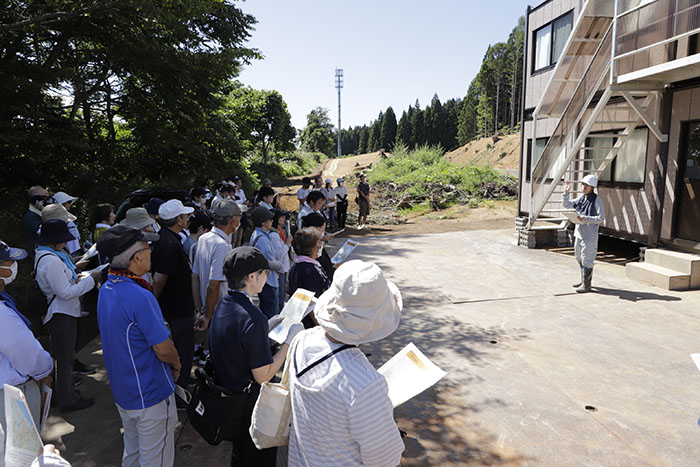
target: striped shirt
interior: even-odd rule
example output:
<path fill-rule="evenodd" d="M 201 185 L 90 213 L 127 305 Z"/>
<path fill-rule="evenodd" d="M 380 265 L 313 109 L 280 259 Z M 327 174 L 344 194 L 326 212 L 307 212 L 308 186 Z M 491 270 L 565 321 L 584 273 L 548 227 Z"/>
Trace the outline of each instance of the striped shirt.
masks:
<path fill-rule="evenodd" d="M 290 388 L 292 407 L 292 423 L 289 446 L 289 466 L 396 466 L 400 464 L 404 445 L 393 417 L 393 408 L 388 396 L 387 383 L 358 348 L 344 350 L 313 368 L 297 379 L 296 374 L 340 346 L 328 340 L 322 328 L 316 327 L 301 333 L 295 340 L 290 356 Z"/>

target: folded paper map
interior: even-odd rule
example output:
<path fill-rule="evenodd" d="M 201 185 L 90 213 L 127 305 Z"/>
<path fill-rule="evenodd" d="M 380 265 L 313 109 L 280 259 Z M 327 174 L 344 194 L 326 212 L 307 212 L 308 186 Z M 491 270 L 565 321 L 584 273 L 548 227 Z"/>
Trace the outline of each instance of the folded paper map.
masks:
<path fill-rule="evenodd" d="M 384 376 L 388 384 L 389 396 L 394 408 L 398 406 L 432 386 L 445 376 L 447 373 L 431 362 L 413 343 L 410 343 L 377 370 Z"/>
<path fill-rule="evenodd" d="M 14 386 L 4 384 L 4 394 L 6 429 L 5 462 L 6 467 L 29 467 L 42 448 L 43 444 L 29 409 L 23 392 Z"/>

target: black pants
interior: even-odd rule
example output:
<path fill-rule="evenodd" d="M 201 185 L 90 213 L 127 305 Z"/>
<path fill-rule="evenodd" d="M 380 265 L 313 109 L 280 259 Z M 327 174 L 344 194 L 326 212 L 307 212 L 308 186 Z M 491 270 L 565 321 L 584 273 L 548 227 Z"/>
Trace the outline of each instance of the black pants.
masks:
<path fill-rule="evenodd" d="M 194 325 L 194 316 L 187 318 L 176 318 L 167 320 L 169 325 L 174 344 L 179 356 L 181 367 L 180 375 L 176 383 L 186 389 L 190 381 L 190 375 L 194 353 L 194 347 L 195 335 L 193 327 Z"/>
<path fill-rule="evenodd" d="M 343 202 L 337 203 L 336 213 L 338 226 L 340 229 L 345 228 L 347 217 L 348 202 Z"/>
<path fill-rule="evenodd" d="M 276 463 L 277 447 L 259 450 L 255 447 L 248 430 L 251 421 L 253 409 L 257 399 L 257 393 L 251 393 L 247 401 L 245 417 L 242 418 L 242 424 L 240 428 L 239 434 L 233 442 L 231 462 L 231 466 L 241 467 L 245 466 L 260 467 L 275 467 Z"/>
<path fill-rule="evenodd" d="M 75 354 L 75 349 L 77 330 L 77 318 L 63 314 L 59 313 L 53 315 L 46 325 L 49 331 L 51 352 L 52 358 L 56 360 L 55 371 L 55 383 L 54 381 L 56 403 L 60 408 L 72 403 L 79 398 L 73 386 L 73 365 Z"/>

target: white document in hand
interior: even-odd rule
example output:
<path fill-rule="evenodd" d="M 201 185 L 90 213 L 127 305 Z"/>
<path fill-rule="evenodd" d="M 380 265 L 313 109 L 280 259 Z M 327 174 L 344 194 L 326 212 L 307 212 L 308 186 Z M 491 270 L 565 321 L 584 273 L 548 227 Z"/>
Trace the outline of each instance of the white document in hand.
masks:
<path fill-rule="evenodd" d="M 344 261 L 352 252 L 359 244 L 357 241 L 351 240 L 347 240 L 345 243 L 336 253 L 331 259 L 333 264 L 338 264 Z"/>
<path fill-rule="evenodd" d="M 271 339 L 281 344 L 285 342 L 291 325 L 297 323 L 301 323 L 302 319 L 310 312 L 310 306 L 315 300 L 314 293 L 305 289 L 297 289 L 290 299 L 286 303 L 280 315 L 283 318 L 282 322 L 272 329 L 268 335 Z"/>
<path fill-rule="evenodd" d="M 578 219 L 579 213 L 575 212 L 564 211 L 563 213 L 565 217 L 567 217 L 569 221 L 575 224 L 582 224 L 582 222 Z"/>
<path fill-rule="evenodd" d="M 5 415 L 7 431 L 6 435 L 5 458 L 5 466 L 10 467 L 29 467 L 42 448 L 43 444 L 22 391 L 13 386 L 5 384 L 4 389 Z"/>
<path fill-rule="evenodd" d="M 447 373 L 431 362 L 413 343 L 410 343 L 383 365 L 377 371 L 385 377 L 388 387 L 389 397 L 395 408 L 432 386 L 445 376 Z"/>

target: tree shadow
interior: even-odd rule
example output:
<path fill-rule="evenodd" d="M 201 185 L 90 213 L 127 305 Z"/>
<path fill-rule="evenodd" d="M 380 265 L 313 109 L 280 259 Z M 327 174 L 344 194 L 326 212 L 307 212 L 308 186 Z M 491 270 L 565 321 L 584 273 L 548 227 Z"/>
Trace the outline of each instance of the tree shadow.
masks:
<path fill-rule="evenodd" d="M 485 381 L 469 368 L 492 366 L 500 361 L 503 348 L 500 344 L 529 339 L 528 330 L 520 328 L 482 327 L 472 323 L 466 323 L 453 316 L 426 314 L 421 308 L 429 306 L 434 310 L 442 304 L 450 306 L 449 302 L 427 287 L 406 287 L 401 290 L 404 295 L 404 308 L 399 328 L 390 336 L 380 341 L 361 346 L 375 367 L 379 367 L 411 341 L 434 362 L 448 371 L 448 375 L 432 387 L 395 409 L 395 416 L 399 428 L 407 432 L 402 465 L 502 465 L 529 462 L 533 459 L 499 446 L 497 433 L 468 416 L 496 408 L 508 407 L 509 403 L 500 398 L 484 398 L 475 403 L 469 388 Z"/>
<path fill-rule="evenodd" d="M 593 287 L 593 291 L 602 295 L 617 296 L 620 300 L 624 300 L 633 302 L 653 300 L 670 302 L 677 301 L 683 300 L 679 297 L 668 295 L 664 295 L 648 292 L 644 292 L 632 290 L 628 290 L 612 289 L 600 287 Z"/>

